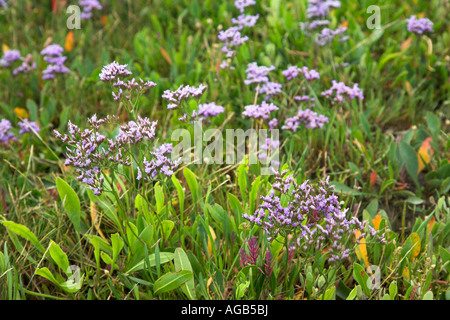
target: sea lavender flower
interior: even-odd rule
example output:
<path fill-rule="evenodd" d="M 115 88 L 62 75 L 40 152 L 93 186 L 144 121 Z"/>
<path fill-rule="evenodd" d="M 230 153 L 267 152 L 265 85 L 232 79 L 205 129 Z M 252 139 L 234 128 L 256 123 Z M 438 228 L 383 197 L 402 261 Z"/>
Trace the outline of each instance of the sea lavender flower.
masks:
<path fill-rule="evenodd" d="M 124 97 L 129 100 L 134 93 L 141 94 L 148 89 L 156 86 L 156 83 L 149 81 L 145 82 L 141 79 L 137 80 L 134 78 L 125 81 L 121 80 L 133 74 L 127 69 L 128 64 L 120 65 L 118 62 L 114 61 L 113 62 L 103 67 L 99 75 L 101 81 L 106 82 L 110 82 L 114 88 L 118 88 L 117 92 L 112 91 L 113 100 L 117 101 Z"/>
<path fill-rule="evenodd" d="M 16 140 L 15 135 L 11 132 L 12 128 L 11 122 L 10 121 L 6 119 L 2 119 L 0 122 L 0 142 L 2 142 L 8 145 L 10 140 Z"/>
<path fill-rule="evenodd" d="M 409 19 L 406 20 L 408 24 L 407 27 L 409 32 L 419 34 L 429 33 L 433 32 L 433 22 L 427 18 L 423 18 L 417 19 L 416 15 L 411 15 Z"/>
<path fill-rule="evenodd" d="M 24 119 L 18 123 L 21 129 L 20 128 L 19 134 L 20 134 L 28 133 L 33 131 L 36 132 L 40 132 L 40 128 L 37 124 L 36 122 L 30 121 L 28 119 Z"/>
<path fill-rule="evenodd" d="M 4 67 L 10 67 L 12 63 L 20 59 L 21 57 L 20 51 L 13 49 L 12 50 L 8 50 L 5 52 L 0 60 L 0 64 Z"/>
<path fill-rule="evenodd" d="M 8 6 L 5 0 L 0 0 L 0 7 L 7 8 Z"/>
<path fill-rule="evenodd" d="M 196 112 L 196 116 L 199 117 L 200 121 L 204 119 L 206 117 L 211 117 L 219 115 L 219 114 L 224 112 L 224 107 L 222 106 L 216 105 L 214 101 L 210 103 L 200 104 L 198 107 L 198 112 Z"/>
<path fill-rule="evenodd" d="M 44 56 L 44 61 L 48 62 L 47 68 L 43 71 L 42 75 L 42 79 L 46 80 L 55 78 L 55 74 L 62 74 L 67 73 L 70 71 L 64 64 L 66 57 L 62 56 L 64 49 L 57 44 L 51 44 L 42 50 L 40 54 Z"/>
<path fill-rule="evenodd" d="M 99 76 L 101 80 L 101 81 L 105 82 L 110 81 L 114 81 L 119 77 L 126 77 L 132 75 L 130 71 L 126 69 L 128 65 L 127 64 L 121 65 L 115 61 L 113 61 L 113 62 L 103 67 Z"/>
<path fill-rule="evenodd" d="M 308 0 L 307 15 L 308 19 L 317 18 L 321 18 L 326 17 L 330 14 L 329 13 L 332 8 L 338 8 L 341 6 L 341 2 L 339 1 L 321 0 Z"/>
<path fill-rule="evenodd" d="M 259 14 L 253 15 L 247 15 L 243 14 L 241 15 L 240 15 L 236 18 L 232 18 L 231 20 L 232 24 L 236 25 L 241 29 L 243 29 L 245 27 L 254 27 L 259 18 Z"/>
<path fill-rule="evenodd" d="M 309 69 L 308 67 L 304 66 L 300 68 L 296 66 L 291 66 L 287 69 L 283 71 L 282 70 L 282 75 L 286 77 L 288 81 L 290 81 L 297 77 L 300 73 L 301 74 L 305 77 L 305 79 L 309 81 L 310 80 L 320 79 L 320 75 L 317 71 L 313 69 Z"/>
<path fill-rule="evenodd" d="M 172 153 L 173 149 L 172 144 L 168 143 L 169 144 L 162 144 L 159 148 L 155 148 L 151 154 L 154 158 L 149 161 L 144 157 L 143 163 L 144 167 L 144 171 L 147 175 L 141 179 L 148 180 L 154 179 L 159 172 L 167 176 L 173 175 L 174 171 L 179 165 L 181 161 L 181 158 L 174 161 L 168 157 Z"/>
<path fill-rule="evenodd" d="M 257 119 L 268 119 L 270 115 L 271 112 L 278 110 L 278 107 L 276 106 L 272 103 L 268 103 L 264 101 L 259 105 L 249 105 L 244 107 L 245 109 L 246 110 L 241 113 L 245 116 L 250 117 Z"/>
<path fill-rule="evenodd" d="M 263 66 L 258 66 L 256 62 L 253 62 L 248 64 L 246 71 L 247 77 L 244 82 L 247 86 L 248 85 L 255 83 L 264 83 L 269 81 L 269 79 L 267 76 L 269 72 L 275 69 L 274 65 L 269 67 Z"/>
<path fill-rule="evenodd" d="M 259 88 L 259 93 L 266 95 L 266 99 L 270 99 L 274 96 L 280 94 L 282 91 L 282 85 L 278 83 L 272 82 L 267 82 L 262 84 L 260 90 Z"/>
<path fill-rule="evenodd" d="M 334 96 L 333 101 L 339 102 L 343 102 L 345 100 L 345 96 L 346 96 L 350 99 L 357 98 L 361 100 L 365 99 L 364 98 L 363 93 L 360 88 L 359 88 L 357 83 L 354 84 L 352 88 L 348 87 L 344 82 L 337 82 L 336 80 L 332 80 L 332 87 L 329 89 L 321 93 L 323 97 L 330 98 L 334 95 L 332 94 L 335 93 L 335 98 Z"/>
<path fill-rule="evenodd" d="M 300 109 L 296 116 L 286 119 L 285 124 L 282 128 L 284 130 L 288 130 L 296 132 L 299 125 L 303 123 L 307 129 L 313 129 L 318 128 L 322 129 L 324 124 L 328 122 L 328 117 L 321 115 L 317 114 L 317 112 L 314 112 L 309 109 L 302 110 Z"/>
<path fill-rule="evenodd" d="M 329 178 L 320 181 L 318 185 L 314 186 L 307 180 L 299 185 L 292 176 L 287 174 L 287 170 L 280 173 L 275 172 L 272 188 L 268 195 L 260 197 L 261 202 L 254 214 L 250 215 L 245 213 L 242 218 L 263 228 L 269 237 L 269 241 L 279 234 L 286 238 L 289 234 L 296 238 L 296 246 L 306 252 L 328 248 L 330 254 L 329 262 L 339 262 L 348 257 L 350 251 L 347 243 L 349 238 L 357 229 L 364 230 L 367 221 L 361 222 L 355 217 L 348 221 L 346 216 L 348 209 L 341 209 L 337 196 L 333 194 L 334 188 L 329 183 Z M 384 237 L 372 231 L 375 237 L 383 243 Z"/>
<path fill-rule="evenodd" d="M 346 41 L 348 38 L 348 36 L 341 36 L 348 29 L 345 27 L 340 27 L 335 30 L 333 30 L 329 28 L 323 28 L 320 33 L 319 32 L 316 36 L 315 41 L 319 46 L 324 46 L 329 43 L 333 41 L 334 38 L 339 37 L 340 37 L 339 39 L 340 42 Z"/>
<path fill-rule="evenodd" d="M 92 11 L 95 10 L 102 10 L 103 8 L 99 1 L 97 0 L 80 0 L 79 3 L 80 6 L 83 7 L 83 11 L 81 14 L 81 19 L 90 19 L 92 16 Z"/>
<path fill-rule="evenodd" d="M 243 13 L 245 8 L 251 6 L 255 5 L 257 3 L 253 0 L 236 0 L 234 3 L 236 8 L 242 13 Z"/>

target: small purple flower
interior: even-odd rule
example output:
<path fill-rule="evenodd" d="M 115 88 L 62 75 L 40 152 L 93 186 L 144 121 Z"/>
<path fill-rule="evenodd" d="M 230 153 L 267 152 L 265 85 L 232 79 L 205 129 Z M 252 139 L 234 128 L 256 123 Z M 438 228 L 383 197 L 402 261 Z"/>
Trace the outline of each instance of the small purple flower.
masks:
<path fill-rule="evenodd" d="M 257 3 L 253 0 L 236 0 L 234 3 L 236 8 L 242 13 L 243 13 L 245 8 L 251 6 L 255 5 Z"/>
<path fill-rule="evenodd" d="M 342 5 L 340 1 L 326 0 L 308 0 L 307 16 L 309 19 L 316 18 L 321 18 L 328 16 L 329 12 L 332 8 L 338 8 Z"/>
<path fill-rule="evenodd" d="M 21 129 L 20 128 L 19 134 L 21 134 L 28 133 L 33 131 L 36 132 L 40 132 L 40 128 L 37 124 L 36 122 L 31 122 L 27 119 L 24 119 L 18 123 Z"/>
<path fill-rule="evenodd" d="M 332 80 L 332 87 L 328 90 L 322 92 L 321 95 L 327 98 L 331 98 L 334 92 L 335 94 L 335 98 L 334 96 L 333 101 L 339 102 L 343 102 L 345 100 L 345 96 L 347 96 L 351 99 L 355 98 L 355 97 L 361 100 L 365 99 L 364 98 L 363 93 L 360 88 L 359 88 L 357 83 L 354 84 L 352 88 L 348 87 L 344 82 L 337 82 L 336 80 Z"/>
<path fill-rule="evenodd" d="M 269 67 L 263 66 L 258 66 L 256 62 L 253 62 L 248 64 L 246 71 L 247 77 L 244 82 L 247 86 L 248 85 L 255 83 L 265 83 L 269 81 L 269 79 L 267 76 L 269 72 L 275 69 L 274 65 Z"/>
<path fill-rule="evenodd" d="M 231 21 L 233 24 L 239 26 L 240 28 L 249 27 L 254 27 L 259 18 L 259 14 L 255 15 L 247 15 L 244 14 L 240 15 L 236 18 L 232 18 Z"/>
<path fill-rule="evenodd" d="M 20 51 L 13 49 L 14 50 L 9 50 L 5 52 L 0 60 L 0 64 L 4 67 L 10 67 L 12 62 L 14 62 L 20 59 L 21 57 Z"/>
<path fill-rule="evenodd" d="M 251 105 L 245 106 L 245 110 L 242 114 L 245 116 L 250 117 L 257 119 L 261 118 L 264 119 L 268 119 L 271 112 L 278 110 L 278 107 L 276 106 L 272 103 L 268 103 L 264 101 L 259 105 Z"/>
<path fill-rule="evenodd" d="M 60 45 L 56 44 L 51 44 L 44 48 L 40 53 L 41 55 L 45 56 L 56 57 L 60 57 L 62 54 L 64 50 Z"/>
<path fill-rule="evenodd" d="M 6 119 L 2 119 L 0 122 L 0 142 L 4 142 L 7 146 L 10 140 L 16 140 L 15 135 L 11 132 L 10 131 L 12 130 L 12 126 L 10 121 Z"/>
<path fill-rule="evenodd" d="M 66 57 L 62 56 L 64 49 L 60 45 L 56 44 L 51 44 L 42 50 L 40 54 L 44 56 L 44 61 L 48 62 L 47 68 L 43 71 L 42 76 L 42 80 L 54 79 L 56 74 L 63 74 L 71 71 L 64 65 L 65 60 L 66 62 Z"/>
<path fill-rule="evenodd" d="M 270 99 L 272 97 L 281 93 L 282 91 L 282 85 L 278 83 L 272 82 L 269 81 L 269 82 L 264 83 L 259 90 L 259 93 L 264 94 L 266 95 L 266 99 Z"/>
<path fill-rule="evenodd" d="M 202 118 L 205 117 L 210 117 L 219 115 L 219 114 L 224 112 L 224 107 L 222 106 L 216 105 L 215 102 L 210 102 L 212 103 L 200 104 L 198 107 L 197 117 L 198 116 Z"/>
<path fill-rule="evenodd" d="M 97 10 L 102 10 L 103 7 L 102 6 L 98 0 L 80 0 L 79 3 L 79 5 L 83 7 L 83 11 L 81 14 L 81 18 L 85 20 L 88 19 L 90 19 L 92 16 L 92 12 L 94 9 Z"/>
<path fill-rule="evenodd" d="M 132 75 L 132 73 L 126 69 L 128 65 L 127 64 L 123 65 L 121 65 L 115 61 L 103 67 L 99 76 L 102 82 L 112 81 L 116 80 L 116 78 L 120 77 L 124 77 Z"/>
<path fill-rule="evenodd" d="M 417 19 L 416 15 L 411 15 L 409 19 L 406 20 L 408 24 L 407 27 L 409 32 L 419 34 L 430 33 L 434 31 L 433 28 L 433 22 L 427 18 L 423 18 Z"/>

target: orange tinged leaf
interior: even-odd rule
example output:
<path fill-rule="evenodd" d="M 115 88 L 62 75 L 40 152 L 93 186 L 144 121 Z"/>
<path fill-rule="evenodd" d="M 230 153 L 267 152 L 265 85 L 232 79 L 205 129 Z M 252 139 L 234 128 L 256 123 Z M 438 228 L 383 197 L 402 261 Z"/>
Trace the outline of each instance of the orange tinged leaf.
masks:
<path fill-rule="evenodd" d="M 412 233 L 410 236 L 412 243 L 412 249 L 411 254 L 410 252 L 413 262 L 416 256 L 417 257 L 419 254 L 421 250 L 421 241 L 420 236 L 416 233 Z"/>
<path fill-rule="evenodd" d="M 65 43 L 64 47 L 67 52 L 71 52 L 73 50 L 75 41 L 74 37 L 74 33 L 73 30 L 70 30 L 67 34 L 66 36 Z"/>
<path fill-rule="evenodd" d="M 366 153 L 366 150 L 363 144 L 362 144 L 356 139 L 354 139 L 353 142 L 363 153 Z"/>
<path fill-rule="evenodd" d="M 358 259 L 363 260 L 366 267 L 369 267 L 370 265 L 369 261 L 368 260 L 368 254 L 367 252 L 366 241 L 364 237 L 361 237 L 360 239 L 361 233 L 359 230 L 355 230 L 355 236 L 357 240 L 359 237 L 359 243 L 355 249 L 355 252 L 358 258 Z"/>
<path fill-rule="evenodd" d="M 412 36 L 410 37 L 401 44 L 400 48 L 402 51 L 406 49 L 410 48 L 412 40 L 413 39 Z"/>
<path fill-rule="evenodd" d="M 100 19 L 103 26 L 106 26 L 108 21 L 108 17 L 105 15 L 100 18 Z"/>
<path fill-rule="evenodd" d="M 344 21 L 341 25 L 341 27 L 346 28 L 347 28 L 349 23 L 347 22 L 349 21 Z"/>
<path fill-rule="evenodd" d="M 380 224 L 380 223 L 382 219 L 380 214 L 377 214 L 373 220 L 372 221 L 374 225 L 375 230 L 377 230 L 378 232 Z"/>
<path fill-rule="evenodd" d="M 370 177 L 370 184 L 372 188 L 374 186 L 376 182 L 376 178 L 377 176 L 376 171 L 372 171 Z"/>
<path fill-rule="evenodd" d="M 26 109 L 17 107 L 14 109 L 14 113 L 15 113 L 17 117 L 24 119 L 28 119 L 29 117 L 29 115 Z"/>
<path fill-rule="evenodd" d="M 2 44 L 2 51 L 5 52 L 11 49 L 5 44 Z"/>
<path fill-rule="evenodd" d="M 160 51 L 163 57 L 169 65 L 172 65 L 172 61 L 169 55 L 166 50 L 162 47 L 161 46 Z"/>
<path fill-rule="evenodd" d="M 410 280 L 410 274 L 408 266 L 407 268 L 406 266 L 403 270 L 402 275 L 408 280 Z"/>
<path fill-rule="evenodd" d="M 417 153 L 418 159 L 418 173 L 420 173 L 426 166 L 428 164 L 431 162 L 431 157 L 433 154 L 433 150 L 430 143 L 433 139 L 429 137 L 430 138 L 426 138 L 419 149 Z"/>
<path fill-rule="evenodd" d="M 428 232 L 432 232 L 431 231 L 435 223 L 435 216 L 432 216 L 432 217 L 428 223 Z"/>

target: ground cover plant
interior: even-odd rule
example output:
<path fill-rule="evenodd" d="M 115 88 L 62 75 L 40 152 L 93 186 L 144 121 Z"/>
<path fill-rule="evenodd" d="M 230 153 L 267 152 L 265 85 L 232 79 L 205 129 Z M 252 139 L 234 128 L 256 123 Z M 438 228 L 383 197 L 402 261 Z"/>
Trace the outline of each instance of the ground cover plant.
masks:
<path fill-rule="evenodd" d="M 450 53 L 449 2 L 444 0 L 388 1 L 265 0 L 65 1 L 0 0 L 0 263 L 0 299 L 123 300 L 450 300 L 450 198 L 449 81 Z"/>

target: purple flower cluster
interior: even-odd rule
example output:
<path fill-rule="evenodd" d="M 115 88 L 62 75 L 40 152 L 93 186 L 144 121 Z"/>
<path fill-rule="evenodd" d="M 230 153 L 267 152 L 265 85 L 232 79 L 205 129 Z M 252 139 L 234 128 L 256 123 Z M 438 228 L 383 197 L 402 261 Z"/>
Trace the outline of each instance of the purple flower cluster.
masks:
<path fill-rule="evenodd" d="M 242 13 L 243 13 L 245 8 L 251 6 L 255 5 L 257 3 L 253 0 L 236 0 L 234 3 L 236 8 Z"/>
<path fill-rule="evenodd" d="M 165 90 L 162 96 L 162 98 L 168 101 L 167 109 L 173 110 L 176 109 L 181 109 L 185 110 L 183 116 L 178 119 L 183 122 L 192 121 L 196 120 L 198 116 L 203 119 L 203 117 L 207 116 L 206 114 L 213 115 L 223 112 L 223 109 L 221 106 L 216 106 L 214 102 L 209 104 L 202 105 L 202 110 L 194 110 L 191 113 L 189 105 L 185 103 L 188 99 L 193 98 L 200 98 L 208 87 L 206 85 L 200 84 L 199 87 L 195 87 L 188 85 L 181 85 L 177 90 L 173 91 L 169 90 Z M 200 115 L 200 111 L 204 114 Z M 218 111 L 222 110 L 221 112 Z"/>
<path fill-rule="evenodd" d="M 307 16 L 309 19 L 320 18 L 324 18 L 328 17 L 329 13 L 330 12 L 332 8 L 338 8 L 342 5 L 340 1 L 326 0 L 308 0 Z"/>
<path fill-rule="evenodd" d="M 303 30 L 304 30 L 308 36 L 309 32 L 324 27 L 316 35 L 315 42 L 320 46 L 325 46 L 326 44 L 331 42 L 334 38 L 338 37 L 340 41 L 346 41 L 348 38 L 348 36 L 342 36 L 348 28 L 344 27 L 340 27 L 335 30 L 333 30 L 327 27 L 330 23 L 328 19 L 330 11 L 334 8 L 338 8 L 342 5 L 340 1 L 330 0 L 308 0 L 307 18 L 312 20 L 301 24 Z"/>
<path fill-rule="evenodd" d="M 420 34 L 429 33 L 433 32 L 433 22 L 427 18 L 421 18 L 417 19 L 416 15 L 411 15 L 409 19 L 406 20 L 408 24 L 407 25 L 408 31 L 412 33 Z"/>
<path fill-rule="evenodd" d="M 29 73 L 36 68 L 36 63 L 33 62 L 32 54 L 28 54 L 25 58 L 21 57 L 20 51 L 14 49 L 5 51 L 0 61 L 0 65 L 3 67 L 10 67 L 17 61 L 22 61 L 22 64 L 13 70 L 14 77 L 20 73 L 25 73 L 25 74 Z"/>
<path fill-rule="evenodd" d="M 364 230 L 367 222 L 362 223 L 355 217 L 347 221 L 346 214 L 348 209 L 342 210 L 337 197 L 333 192 L 334 188 L 329 185 L 329 178 L 320 181 L 318 186 L 314 187 L 307 181 L 297 184 L 293 177 L 287 174 L 287 170 L 280 173 L 275 172 L 275 182 L 268 196 L 261 196 L 261 203 L 253 215 L 244 214 L 243 218 L 263 228 L 269 237 L 269 241 L 280 234 L 285 237 L 292 235 L 297 238 L 296 245 L 305 252 L 312 250 L 321 250 L 328 248 L 330 255 L 329 262 L 338 262 L 348 257 L 350 252 L 348 244 L 349 236 L 353 234 L 356 229 Z M 385 244 L 384 235 L 379 236 L 373 228 L 369 228 L 371 236 L 375 237 Z"/>
<path fill-rule="evenodd" d="M 282 126 L 282 130 L 288 130 L 296 132 L 299 125 L 303 123 L 307 129 L 313 129 L 318 128 L 322 129 L 324 124 L 328 122 L 328 117 L 324 116 L 312 111 L 308 108 L 304 110 L 299 110 L 296 116 L 286 119 L 284 126 Z"/>
<path fill-rule="evenodd" d="M 119 134 L 113 139 L 107 139 L 104 135 L 99 132 L 101 125 L 110 124 L 119 120 L 114 116 L 108 116 L 102 119 L 94 115 L 88 121 L 90 128 L 83 131 L 69 121 L 68 125 L 70 137 L 66 134 L 62 135 L 58 131 L 54 131 L 56 137 L 64 143 L 68 143 L 71 148 L 67 148 L 65 165 L 75 167 L 78 175 L 77 180 L 87 184 L 90 189 L 94 191 L 94 194 L 99 195 L 103 192 L 104 177 L 102 172 L 104 168 L 114 169 L 117 165 L 132 166 L 131 146 L 154 141 L 157 122 L 151 121 L 147 118 L 137 117 L 136 121 L 130 121 L 128 124 L 120 126 Z M 155 177 L 158 171 L 169 176 L 173 173 L 173 169 L 180 163 L 169 160 L 166 156 L 172 152 L 172 146 L 166 143 L 149 154 L 154 158 L 149 161 L 144 157 L 143 164 L 145 172 L 150 175 L 150 178 L 146 177 L 143 180 L 149 180 Z M 138 166 L 138 180 L 142 180 L 142 171 Z"/>
<path fill-rule="evenodd" d="M 241 113 L 245 116 L 250 117 L 257 119 L 269 119 L 270 113 L 277 110 L 279 108 L 272 103 L 268 103 L 264 101 L 259 105 L 249 105 L 245 106 L 245 111 Z"/>
<path fill-rule="evenodd" d="M 177 109 L 182 106 L 182 103 L 190 98 L 197 98 L 201 97 L 207 88 L 208 87 L 202 84 L 198 87 L 194 87 L 189 85 L 181 85 L 177 90 L 173 91 L 169 90 L 165 90 L 161 98 L 168 100 L 170 102 L 167 107 L 169 109 Z"/>
<path fill-rule="evenodd" d="M 43 71 L 42 76 L 42 80 L 54 79 L 56 74 L 62 74 L 67 73 L 70 71 L 65 65 L 64 67 L 64 63 L 68 57 L 62 56 L 64 49 L 56 43 L 49 45 L 41 51 L 41 55 L 43 55 L 45 60 L 48 64 L 47 68 Z"/>
<path fill-rule="evenodd" d="M 102 10 L 103 8 L 99 1 L 97 0 L 80 0 L 79 3 L 80 6 L 83 7 L 83 11 L 81 14 L 81 19 L 85 19 L 83 20 L 90 19 L 92 16 L 92 10 Z"/>
<path fill-rule="evenodd" d="M 143 177 L 140 169 L 138 167 L 138 173 L 137 180 L 143 179 L 148 181 L 154 178 L 160 172 L 167 176 L 173 175 L 175 168 L 178 167 L 181 161 L 181 158 L 174 161 L 169 158 L 168 155 L 172 154 L 173 147 L 171 143 L 166 144 L 162 144 L 159 148 L 155 148 L 151 154 L 154 158 L 149 161 L 144 157 L 143 163 L 144 165 L 144 172 L 149 176 Z"/>
<path fill-rule="evenodd" d="M 283 77 L 284 76 L 290 81 L 295 78 L 300 74 L 302 74 L 305 78 L 305 79 L 309 81 L 310 80 L 320 79 L 320 75 L 319 74 L 316 70 L 312 69 L 311 70 L 307 67 L 305 66 L 301 68 L 300 68 L 296 66 L 290 66 L 290 67 L 282 72 Z"/>
<path fill-rule="evenodd" d="M 357 83 L 354 84 L 352 88 L 351 88 L 347 86 L 342 82 L 337 82 L 336 80 L 332 80 L 332 87 L 328 90 L 325 91 L 321 93 L 324 97 L 329 98 L 333 97 L 333 93 L 335 93 L 335 98 L 334 96 L 333 101 L 339 102 L 343 102 L 345 100 L 345 96 L 349 97 L 351 99 L 355 98 L 355 97 L 361 100 L 365 99 L 364 98 L 363 93 L 360 88 L 359 88 Z"/>
<path fill-rule="evenodd" d="M 10 121 L 6 119 L 2 119 L 0 122 L 0 142 L 2 142 L 8 145 L 10 140 L 16 140 L 16 139 L 15 135 L 11 132 L 12 128 L 11 122 Z"/>
<path fill-rule="evenodd" d="M 40 132 L 40 128 L 37 124 L 37 123 L 33 121 L 29 121 L 28 119 L 24 119 L 18 123 L 19 127 L 20 127 L 19 134 L 23 134 L 28 133 L 33 131 L 36 132 Z"/>
<path fill-rule="evenodd" d="M 0 0 L 0 7 L 2 7 L 7 8 L 8 6 L 5 0 Z"/>
<path fill-rule="evenodd" d="M 227 59 L 231 59 L 236 53 L 236 48 L 240 46 L 250 39 L 248 36 L 244 36 L 240 33 L 245 27 L 249 28 L 254 26 L 259 18 L 259 14 L 255 15 L 247 15 L 243 14 L 245 8 L 252 5 L 257 4 L 252 0 L 239 0 L 235 2 L 235 6 L 242 14 L 236 18 L 232 18 L 231 23 L 232 21 L 233 26 L 225 30 L 219 32 L 218 38 L 223 44 L 221 51 L 224 52 Z M 223 60 L 220 65 L 221 70 L 227 68 L 234 69 L 234 67 L 230 67 L 230 62 L 226 60 Z"/>
<path fill-rule="evenodd" d="M 119 78 L 123 78 L 133 75 L 127 68 L 128 64 L 121 65 L 115 61 L 103 67 L 101 72 L 99 76 L 102 82 L 111 82 L 114 88 L 118 88 L 117 92 L 112 91 L 113 99 L 116 101 L 120 100 L 123 96 L 127 99 L 130 99 L 133 92 L 141 94 L 146 90 L 155 86 L 157 84 L 151 81 L 144 82 L 144 80 L 140 79 L 137 82 L 135 78 L 130 79 L 132 80 L 123 81 Z M 125 95 L 124 90 L 128 92 Z"/>
<path fill-rule="evenodd" d="M 192 116 L 193 119 L 198 119 L 196 120 L 201 121 L 205 118 L 210 117 L 214 117 L 224 112 L 224 107 L 219 105 L 216 105 L 214 101 L 210 103 L 200 104 L 198 107 L 198 111 L 194 110 Z"/>
<path fill-rule="evenodd" d="M 246 80 L 243 82 L 247 85 L 253 84 L 256 83 L 265 83 L 269 81 L 268 74 L 270 71 L 275 70 L 275 67 L 273 66 L 268 67 L 264 66 L 260 66 L 255 62 L 251 62 L 253 63 L 249 63 L 245 72 L 247 73 Z"/>
<path fill-rule="evenodd" d="M 17 139 L 15 135 L 12 131 L 13 127 L 10 121 L 6 119 L 2 119 L 0 122 L 0 142 L 2 142 L 7 145 L 8 145 L 11 140 L 16 141 Z M 27 119 L 22 119 L 18 124 L 19 128 L 20 126 L 19 134 L 25 134 L 33 131 L 39 133 L 40 129 L 36 122 L 32 121 L 30 121 Z"/>
<path fill-rule="evenodd" d="M 345 36 L 339 37 L 346 32 L 347 28 L 345 27 L 338 27 L 338 28 L 334 30 L 327 28 L 323 28 L 320 33 L 319 32 L 316 36 L 315 41 L 319 46 L 325 46 L 326 44 L 331 42 L 334 38 L 338 37 L 339 39 L 338 41 L 342 42 L 348 40 L 349 36 Z"/>

